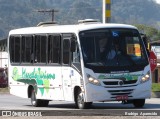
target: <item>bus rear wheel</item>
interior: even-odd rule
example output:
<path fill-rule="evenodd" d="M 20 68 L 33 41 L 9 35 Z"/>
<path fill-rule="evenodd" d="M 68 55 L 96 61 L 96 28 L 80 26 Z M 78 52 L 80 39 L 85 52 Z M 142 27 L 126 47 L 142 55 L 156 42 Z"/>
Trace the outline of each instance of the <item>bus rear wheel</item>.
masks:
<path fill-rule="evenodd" d="M 80 109 L 85 109 L 91 107 L 92 103 L 93 102 L 84 102 L 84 94 L 80 91 L 78 91 L 76 98 L 76 106 Z"/>
<path fill-rule="evenodd" d="M 133 103 L 134 107 L 139 108 L 143 107 L 145 103 L 145 99 L 136 99 L 132 101 L 134 102 Z"/>
<path fill-rule="evenodd" d="M 36 99 L 35 91 L 33 90 L 32 89 L 31 98 L 31 102 L 32 106 L 37 107 L 47 107 L 49 103 L 49 101 L 48 100 L 44 100 Z"/>

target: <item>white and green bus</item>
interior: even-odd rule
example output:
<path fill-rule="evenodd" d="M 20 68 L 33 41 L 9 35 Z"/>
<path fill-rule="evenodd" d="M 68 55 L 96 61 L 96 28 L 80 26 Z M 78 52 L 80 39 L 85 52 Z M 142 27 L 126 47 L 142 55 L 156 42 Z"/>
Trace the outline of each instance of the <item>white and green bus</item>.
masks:
<path fill-rule="evenodd" d="M 94 20 L 88 20 L 79 20 L 79 24 L 73 25 L 42 24 L 35 27 L 16 29 L 9 32 L 8 42 L 9 64 L 9 81 L 10 93 L 17 96 L 25 98 L 31 98 L 31 102 L 33 106 L 48 106 L 50 100 L 74 101 L 78 108 L 83 109 L 89 107 L 93 102 L 116 101 L 121 101 L 124 103 L 132 103 L 136 107 L 143 107 L 146 99 L 151 97 L 151 82 L 152 82 L 149 62 L 146 48 L 136 27 L 130 25 L 120 24 L 103 24 Z"/>

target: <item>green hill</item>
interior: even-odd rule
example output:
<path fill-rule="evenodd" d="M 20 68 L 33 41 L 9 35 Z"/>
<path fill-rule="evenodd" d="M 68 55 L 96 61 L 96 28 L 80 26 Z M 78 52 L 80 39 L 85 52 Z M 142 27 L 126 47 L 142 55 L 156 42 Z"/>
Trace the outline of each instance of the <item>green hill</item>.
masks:
<path fill-rule="evenodd" d="M 44 9 L 55 9 L 59 11 L 60 12 L 55 13 L 55 20 L 60 24 L 74 24 L 78 22 L 76 20 L 89 18 L 98 19 L 102 20 L 102 0 L 48 0 L 16 0 L 0 0 L 0 38 L 3 38 L 7 37 L 9 30 L 22 27 L 33 26 L 37 25 L 39 22 L 44 21 L 50 21 L 52 16 L 48 14 L 38 13 L 37 10 Z M 112 22 L 120 23 L 135 24 L 146 24 L 157 27 L 158 29 L 160 26 L 160 13 L 159 8 L 160 10 L 160 5 L 151 0 L 112 0 Z"/>

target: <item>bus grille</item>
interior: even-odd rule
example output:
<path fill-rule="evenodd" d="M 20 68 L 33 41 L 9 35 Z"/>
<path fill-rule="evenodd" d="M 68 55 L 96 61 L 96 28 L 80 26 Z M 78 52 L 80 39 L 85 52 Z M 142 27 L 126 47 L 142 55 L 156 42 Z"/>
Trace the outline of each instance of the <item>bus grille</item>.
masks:
<path fill-rule="evenodd" d="M 138 80 L 125 81 L 120 80 L 118 81 L 103 81 L 103 83 L 107 86 L 119 86 L 131 84 L 135 84 L 137 81 Z"/>

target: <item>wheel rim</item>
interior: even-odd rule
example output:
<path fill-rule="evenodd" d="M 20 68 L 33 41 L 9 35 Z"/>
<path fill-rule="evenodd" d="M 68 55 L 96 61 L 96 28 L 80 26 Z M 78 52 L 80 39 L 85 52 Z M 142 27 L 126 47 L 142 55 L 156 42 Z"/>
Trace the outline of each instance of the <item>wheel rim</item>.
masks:
<path fill-rule="evenodd" d="M 34 91 L 32 92 L 31 101 L 32 105 L 35 105 L 36 101 L 36 99 Z"/>
<path fill-rule="evenodd" d="M 78 96 L 77 100 L 79 107 L 82 107 L 84 103 L 84 98 L 82 93 L 81 92 Z"/>

